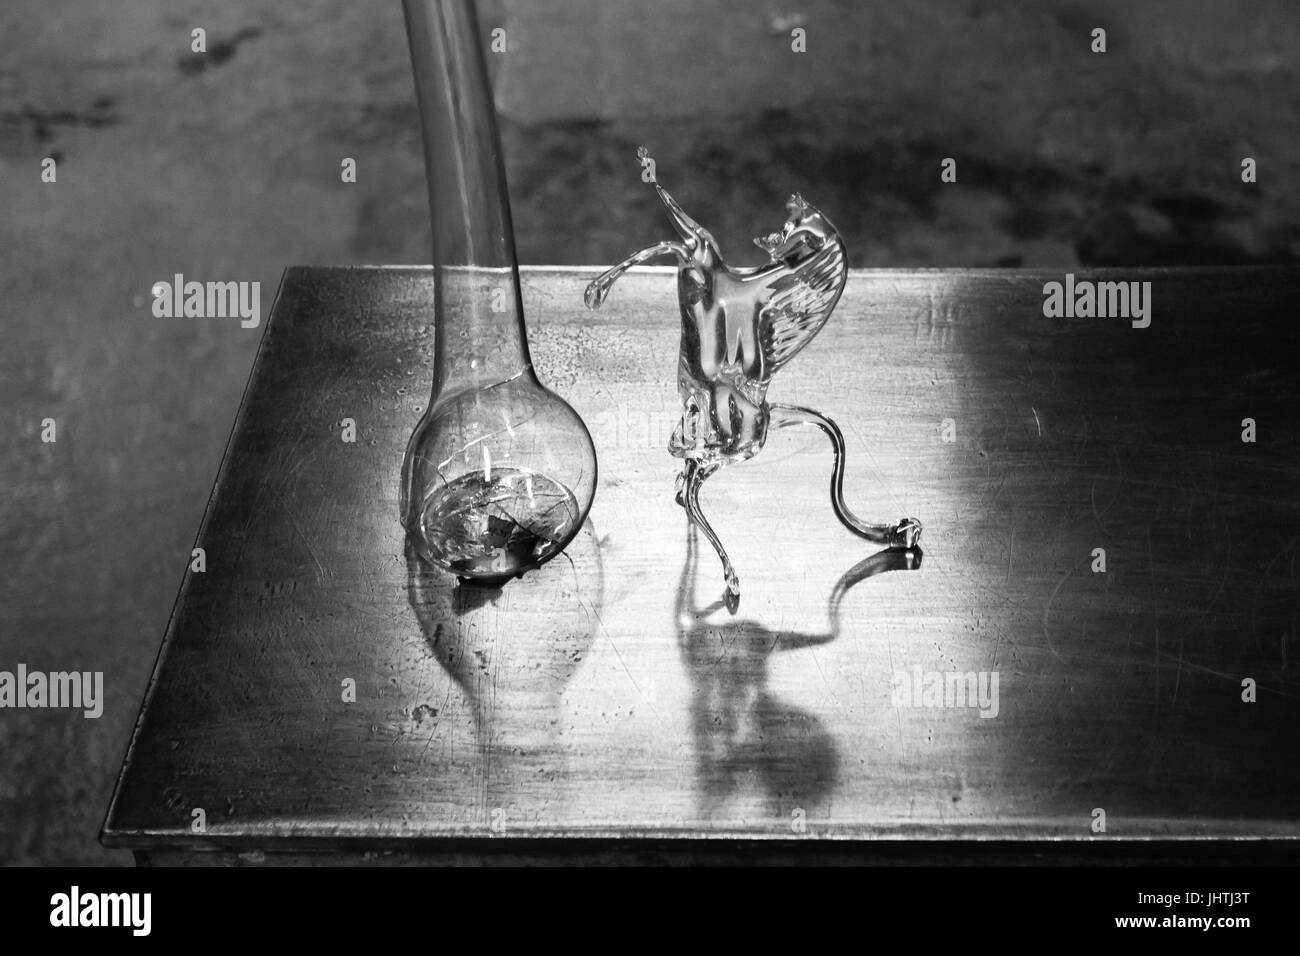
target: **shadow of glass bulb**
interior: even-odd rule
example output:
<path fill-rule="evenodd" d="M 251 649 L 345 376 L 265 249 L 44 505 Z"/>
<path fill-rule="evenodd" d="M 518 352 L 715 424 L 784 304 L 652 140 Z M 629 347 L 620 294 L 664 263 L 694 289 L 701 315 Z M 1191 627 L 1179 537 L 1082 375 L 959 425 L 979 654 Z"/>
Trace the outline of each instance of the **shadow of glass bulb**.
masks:
<path fill-rule="evenodd" d="M 403 0 L 423 136 L 433 237 L 435 342 L 434 383 L 429 407 L 410 438 L 402 470 L 401 511 L 403 523 L 420 557 L 461 577 L 483 584 L 499 584 L 556 557 L 578 532 L 591 508 L 597 480 L 596 457 L 590 434 L 575 410 L 539 382 L 529 353 L 508 196 L 493 105 L 472 0 Z"/>
<path fill-rule="evenodd" d="M 582 666 L 599 632 L 604 596 L 604 573 L 597 532 L 588 518 L 560 559 L 504 589 L 457 583 L 417 554 L 412 537 L 407 539 L 408 596 L 429 650 L 459 688 L 474 723 L 479 748 L 493 783 L 508 786 L 528 761 L 553 772 L 565 760 L 560 721 L 567 689 Z"/>

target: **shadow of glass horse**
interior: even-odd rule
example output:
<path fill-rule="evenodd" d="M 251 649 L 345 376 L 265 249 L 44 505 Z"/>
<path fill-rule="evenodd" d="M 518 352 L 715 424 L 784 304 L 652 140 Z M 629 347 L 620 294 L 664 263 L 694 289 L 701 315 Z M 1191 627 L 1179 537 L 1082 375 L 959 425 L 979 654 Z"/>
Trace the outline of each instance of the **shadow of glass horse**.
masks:
<path fill-rule="evenodd" d="M 710 621 L 722 609 L 731 610 L 729 591 L 703 608 L 694 605 L 699 536 L 692 524 L 675 604 L 678 644 L 691 682 L 690 720 L 696 753 L 696 771 L 703 795 L 702 815 L 706 818 L 720 813 L 747 780 L 756 780 L 771 816 L 788 818 L 795 807 L 811 814 L 834 788 L 839 758 L 832 738 L 817 716 L 774 695 L 768 688 L 769 665 L 776 654 L 829 644 L 840 636 L 840 604 L 851 589 L 865 579 L 889 571 L 918 569 L 923 558 L 920 548 L 881 551 L 866 558 L 841 575 L 827 601 L 828 630 L 817 632 L 774 630 L 750 621 L 727 616 Z"/>

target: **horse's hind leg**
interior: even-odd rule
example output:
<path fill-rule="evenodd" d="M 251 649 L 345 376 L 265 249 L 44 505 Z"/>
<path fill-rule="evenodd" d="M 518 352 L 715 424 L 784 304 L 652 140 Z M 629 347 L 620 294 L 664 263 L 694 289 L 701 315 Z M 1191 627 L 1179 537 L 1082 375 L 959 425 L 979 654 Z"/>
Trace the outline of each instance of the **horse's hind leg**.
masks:
<path fill-rule="evenodd" d="M 740 592 L 738 578 L 733 566 L 720 540 L 706 519 L 699 504 L 699 493 L 701 484 L 721 466 L 716 464 L 700 465 L 696 460 L 688 460 L 685 469 L 685 480 L 682 498 L 689 517 L 708 539 L 722 562 L 728 595 L 737 600 Z"/>
<path fill-rule="evenodd" d="M 772 427 L 778 428 L 804 424 L 814 425 L 826 434 L 833 446 L 835 460 L 830 482 L 830 499 L 835 514 L 842 524 L 852 532 L 872 542 L 893 549 L 911 549 L 918 546 L 922 528 L 919 520 L 907 517 L 892 525 L 868 523 L 853 513 L 843 501 L 843 481 L 845 469 L 845 444 L 842 433 L 834 421 L 816 411 L 804 407 L 774 404 L 770 406 Z"/>

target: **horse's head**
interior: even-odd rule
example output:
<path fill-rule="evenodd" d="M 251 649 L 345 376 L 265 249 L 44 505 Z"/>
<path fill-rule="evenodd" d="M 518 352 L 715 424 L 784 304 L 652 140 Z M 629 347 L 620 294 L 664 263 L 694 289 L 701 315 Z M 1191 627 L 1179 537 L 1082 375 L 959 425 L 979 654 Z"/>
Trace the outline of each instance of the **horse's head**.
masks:
<path fill-rule="evenodd" d="M 796 193 L 791 196 L 785 205 L 788 217 L 781 231 L 753 239 L 755 245 L 767 252 L 773 262 L 794 266 L 818 252 L 828 242 L 839 238 L 838 231 L 821 212 Z"/>

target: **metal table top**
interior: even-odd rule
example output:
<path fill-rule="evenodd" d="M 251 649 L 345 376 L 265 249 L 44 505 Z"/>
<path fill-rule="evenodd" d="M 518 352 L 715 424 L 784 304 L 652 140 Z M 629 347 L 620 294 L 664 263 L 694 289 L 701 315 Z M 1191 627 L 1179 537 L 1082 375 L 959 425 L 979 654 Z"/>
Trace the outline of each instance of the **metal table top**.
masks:
<path fill-rule="evenodd" d="M 1300 833 L 1300 714 L 1296 362 L 1298 269 L 1080 271 L 1076 280 L 1151 281 L 1152 322 L 1044 316 L 1044 284 L 1063 275 L 1020 271 L 855 271 L 827 328 L 772 384 L 771 400 L 813 406 L 839 421 L 848 442 L 847 502 L 869 521 L 916 515 L 925 524 L 919 567 L 880 554 L 836 523 L 826 497 L 832 450 L 815 429 L 775 431 L 762 455 L 712 478 L 702 497 L 740 572 L 745 594 L 735 616 L 722 607 L 720 566 L 672 498 L 677 463 L 664 448 L 676 419 L 677 318 L 672 270 L 640 269 L 627 277 L 599 314 L 582 309 L 582 288 L 596 270 L 523 269 L 524 298 L 538 374 L 588 421 L 600 460 L 600 484 L 588 524 L 564 556 L 497 591 L 465 588 L 408 560 L 398 517 L 398 476 L 405 443 L 429 395 L 432 357 L 431 269 L 287 269 L 199 537 L 208 568 L 185 579 L 104 829 L 106 844 L 137 849 L 317 850 L 435 847 L 442 841 L 546 837 L 792 840 L 1293 837 Z M 985 698 L 963 699 L 963 684 L 972 674 Z M 343 418 L 356 420 L 357 441 L 341 440 Z M 1255 420 L 1256 442 L 1242 442 L 1244 418 Z"/>

